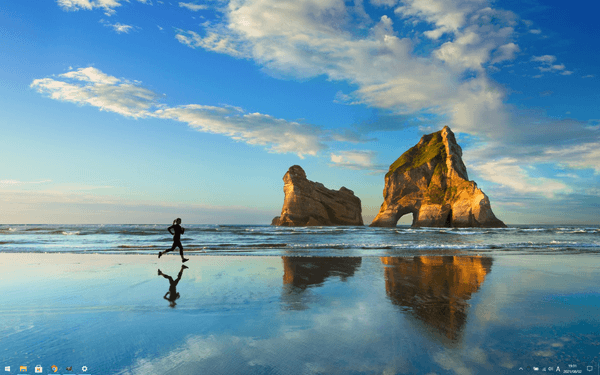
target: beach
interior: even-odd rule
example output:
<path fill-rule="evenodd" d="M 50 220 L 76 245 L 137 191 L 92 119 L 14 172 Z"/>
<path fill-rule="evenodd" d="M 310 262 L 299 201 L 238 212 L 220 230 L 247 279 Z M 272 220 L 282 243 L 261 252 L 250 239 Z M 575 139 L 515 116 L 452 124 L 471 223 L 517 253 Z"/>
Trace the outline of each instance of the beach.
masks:
<path fill-rule="evenodd" d="M 160 259 L 152 255 L 0 253 L 0 270 L 4 302 L 0 311 L 0 348 L 5 366 L 59 366 L 59 374 L 71 365 L 75 374 L 85 365 L 89 374 L 446 374 L 517 373 L 520 367 L 564 369 L 583 369 L 583 373 L 598 373 L 600 306 L 600 264 L 597 254 L 572 255 L 365 257 L 223 256 L 192 256 L 183 272 L 178 255 L 167 255 Z M 174 305 L 166 295 L 180 272 Z"/>

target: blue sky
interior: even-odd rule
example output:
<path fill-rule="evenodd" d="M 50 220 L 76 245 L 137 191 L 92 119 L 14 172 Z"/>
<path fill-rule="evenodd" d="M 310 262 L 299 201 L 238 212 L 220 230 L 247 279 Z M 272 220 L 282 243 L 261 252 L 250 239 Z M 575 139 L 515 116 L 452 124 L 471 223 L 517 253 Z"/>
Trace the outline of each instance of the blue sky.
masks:
<path fill-rule="evenodd" d="M 381 205 L 385 172 L 390 164 L 424 135 L 450 125 L 457 136 L 470 177 L 490 198 L 495 214 L 507 223 L 597 223 L 600 210 L 600 126 L 597 53 L 600 49 L 594 12 L 557 1 L 415 0 L 226 1 L 88 0 L 3 1 L 0 5 L 0 113 L 1 119 L 0 222 L 9 223 L 167 223 L 180 216 L 188 223 L 266 224 L 282 210 L 284 173 L 294 164 L 302 165 L 310 179 L 335 189 L 346 186 L 362 200 L 364 222 L 370 223 Z"/>

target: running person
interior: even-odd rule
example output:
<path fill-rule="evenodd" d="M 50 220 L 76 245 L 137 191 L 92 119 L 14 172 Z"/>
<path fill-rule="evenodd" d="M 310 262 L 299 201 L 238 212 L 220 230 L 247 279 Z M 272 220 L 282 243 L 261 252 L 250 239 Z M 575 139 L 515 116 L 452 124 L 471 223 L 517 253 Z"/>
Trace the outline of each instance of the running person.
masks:
<path fill-rule="evenodd" d="M 183 247 L 181 243 L 180 236 L 184 233 L 185 229 L 179 225 L 182 223 L 180 217 L 173 221 L 173 225 L 168 228 L 169 233 L 173 234 L 173 244 L 171 248 L 163 252 L 159 251 L 158 258 L 159 258 L 164 254 L 168 252 L 172 251 L 177 247 L 179 247 L 182 260 L 183 263 L 189 260 L 183 257 Z"/>

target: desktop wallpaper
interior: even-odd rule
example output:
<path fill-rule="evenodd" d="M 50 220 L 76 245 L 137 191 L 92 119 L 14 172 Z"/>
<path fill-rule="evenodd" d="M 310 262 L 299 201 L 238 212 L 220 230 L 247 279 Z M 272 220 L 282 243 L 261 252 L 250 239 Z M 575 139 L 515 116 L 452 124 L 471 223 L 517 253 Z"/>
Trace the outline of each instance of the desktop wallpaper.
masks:
<path fill-rule="evenodd" d="M 0 2 L 0 370 L 4 374 L 167 375 L 230 374 L 395 374 L 451 375 L 562 373 L 600 374 L 600 134 L 597 6 L 592 2 L 518 0 L 6 0 Z M 415 202 L 435 203 L 453 194 L 452 220 L 425 221 L 415 209 L 381 227 L 370 227 L 381 207 L 391 207 L 397 191 L 409 192 L 429 188 Z M 349 192 L 360 199 L 353 222 L 294 221 L 312 209 L 336 216 L 341 203 L 323 208 L 314 202 Z M 431 134 L 448 134 L 450 128 L 458 145 L 428 143 L 451 157 L 426 176 L 413 171 L 434 160 L 433 147 L 403 154 Z M 458 174 L 474 193 L 481 203 L 462 205 L 454 183 Z M 493 211 L 487 222 L 454 220 L 457 208 L 480 216 Z M 309 181 L 288 182 L 302 170 Z M 322 193 L 305 201 L 310 186 Z"/>

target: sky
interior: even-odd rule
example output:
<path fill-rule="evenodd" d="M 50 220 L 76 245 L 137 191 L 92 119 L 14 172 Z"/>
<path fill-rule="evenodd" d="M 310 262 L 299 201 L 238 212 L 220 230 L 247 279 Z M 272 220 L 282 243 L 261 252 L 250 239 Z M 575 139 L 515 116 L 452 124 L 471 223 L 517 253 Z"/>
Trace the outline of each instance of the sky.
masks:
<path fill-rule="evenodd" d="M 0 200 L 0 223 L 169 223 L 178 216 L 187 224 L 269 224 L 281 211 L 284 197 L 282 178 L 291 165 L 301 165 L 309 178 L 331 189 L 349 188 L 361 199 L 364 224 L 371 223 L 383 201 L 384 176 L 390 164 L 427 134 L 449 126 L 456 134 L 469 175 L 488 196 L 496 216 L 508 224 L 597 224 L 600 211 L 600 145 L 599 80 L 597 21 L 593 9 L 560 1 L 416 0 L 294 1 L 274 0 L 186 1 L 128 0 L 9 0 L 0 2 Z M 399 223 L 411 223 L 407 215 Z"/>

